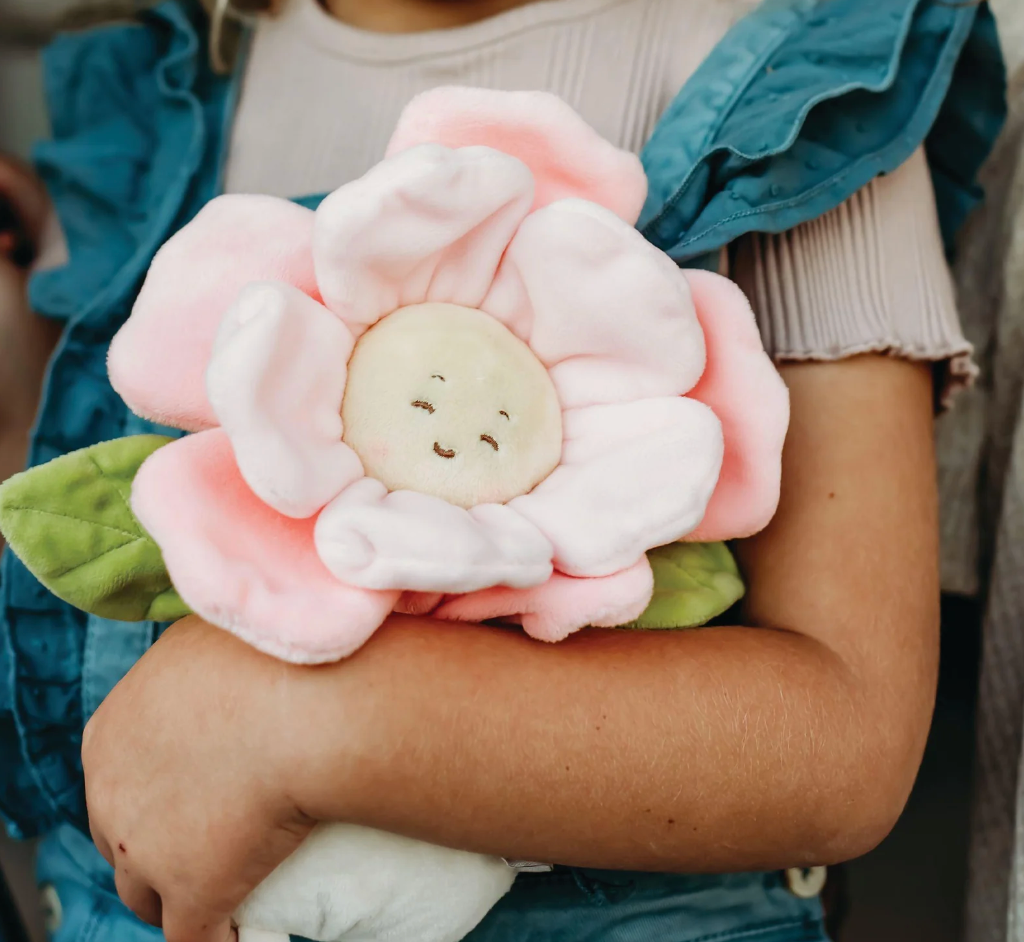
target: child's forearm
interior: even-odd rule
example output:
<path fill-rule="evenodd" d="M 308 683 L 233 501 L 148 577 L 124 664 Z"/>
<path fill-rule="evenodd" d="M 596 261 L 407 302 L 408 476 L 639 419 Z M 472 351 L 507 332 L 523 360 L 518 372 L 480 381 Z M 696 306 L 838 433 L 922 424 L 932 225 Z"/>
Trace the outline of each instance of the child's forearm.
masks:
<path fill-rule="evenodd" d="M 294 781 L 311 783 L 294 797 L 315 817 L 354 821 L 446 844 L 508 856 L 610 868 L 714 871 L 835 862 L 865 852 L 885 835 L 902 808 L 919 760 L 927 716 L 899 715 L 900 699 L 856 680 L 836 656 L 810 639 L 786 632 L 734 628 L 670 634 L 591 632 L 556 647 L 544 647 L 507 632 L 395 619 L 354 660 L 313 674 L 295 702 Z"/>
<path fill-rule="evenodd" d="M 351 661 L 318 673 L 308 686 L 313 694 L 291 727 L 331 738 L 336 748 L 312 754 L 310 809 L 453 844 L 513 855 L 600 866 L 716 870 L 828 862 L 862 853 L 884 836 L 903 807 L 924 747 L 935 689 L 938 647 L 937 527 L 928 368 L 876 357 L 848 363 L 785 368 L 794 403 L 779 515 L 763 534 L 738 546 L 749 589 L 743 612 L 748 624 L 791 630 L 731 628 L 667 634 L 587 632 L 556 647 L 544 647 L 505 632 L 394 620 Z"/>

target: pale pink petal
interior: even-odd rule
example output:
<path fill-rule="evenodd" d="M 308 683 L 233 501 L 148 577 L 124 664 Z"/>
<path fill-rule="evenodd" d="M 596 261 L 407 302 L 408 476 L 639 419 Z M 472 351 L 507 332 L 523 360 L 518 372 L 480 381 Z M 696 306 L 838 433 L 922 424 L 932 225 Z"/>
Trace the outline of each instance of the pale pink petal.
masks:
<path fill-rule="evenodd" d="M 257 495 L 280 513 L 297 518 L 312 516 L 351 483 L 364 475 L 361 463 L 354 451 L 342 442 L 341 408 L 345 387 L 346 365 L 355 341 L 346 326 L 326 308 L 297 289 L 282 283 L 255 283 L 244 288 L 222 323 L 207 372 L 207 394 L 221 425 L 230 438 L 242 476 Z"/>
<path fill-rule="evenodd" d="M 387 617 L 398 599 L 398 592 L 372 592 L 341 583 L 330 574 L 317 556 L 313 541 L 314 520 L 292 520 L 275 512 L 252 493 L 238 472 L 228 437 L 219 429 L 188 436 L 155 452 L 143 465 L 133 483 L 132 506 L 142 524 L 161 548 L 170 577 L 183 600 L 199 615 L 270 655 L 300 664 L 334 661 L 357 650 Z"/>
<path fill-rule="evenodd" d="M 687 539 L 709 542 L 748 537 L 766 526 L 774 514 L 779 501 L 782 451 L 789 420 L 788 390 L 765 351 L 750 306 L 740 289 L 725 278 L 703 271 L 686 272 L 708 348 L 708 364 L 704 376 L 689 396 L 707 404 L 722 422 L 725 451 L 718 484 L 701 525 Z"/>
<path fill-rule="evenodd" d="M 217 420 L 207 399 L 204 374 L 221 319 L 244 285 L 252 281 L 275 280 L 289 283 L 313 297 L 318 297 L 312 258 L 313 212 L 288 201 L 271 197 L 230 195 L 211 200 L 195 218 L 168 241 L 155 256 L 131 315 L 111 344 L 108 364 L 111 383 L 134 412 L 155 422 L 191 431 L 217 426 Z"/>
<path fill-rule="evenodd" d="M 579 200 L 565 200 L 530 215 L 520 227 L 506 254 L 493 287 L 481 306 L 525 341 L 548 368 L 564 408 L 683 394 L 696 384 L 704 368 L 705 350 L 702 334 L 684 277 L 674 263 L 633 229 L 605 209 Z"/>
<path fill-rule="evenodd" d="M 403 112 L 387 150 L 390 155 L 422 143 L 437 143 L 453 148 L 483 145 L 515 156 L 529 167 L 536 182 L 535 209 L 564 198 L 578 197 L 604 206 L 632 225 L 637 221 L 647 195 L 647 180 L 639 158 L 612 145 L 587 124 L 569 105 L 551 93 L 530 91 L 507 92 L 465 87 L 439 87 L 415 97 Z"/>
<path fill-rule="evenodd" d="M 645 555 L 632 567 L 602 578 L 575 578 L 556 572 L 543 585 L 523 590 L 499 587 L 447 599 L 433 613 L 433 617 L 446 620 L 481 622 L 492 619 L 513 617 L 520 621 L 525 631 L 537 640 L 556 642 L 585 627 L 618 627 L 632 622 L 642 614 L 650 602 L 653 590 L 653 573 Z"/>
<path fill-rule="evenodd" d="M 537 528 L 506 505 L 486 504 L 465 510 L 436 497 L 412 491 L 388 492 L 380 482 L 366 477 L 350 486 L 321 513 L 315 531 L 316 548 L 327 567 L 343 581 L 369 588 L 408 590 L 418 592 L 466 592 L 503 584 L 522 588 L 542 583 L 551 575 L 551 546 Z"/>
<path fill-rule="evenodd" d="M 313 253 L 324 302 L 345 321 L 357 336 L 381 317 L 402 306 L 433 300 L 477 307 L 486 294 L 505 248 L 530 207 L 534 186 L 527 167 L 514 158 L 486 148 L 454 150 L 426 144 L 379 163 L 364 176 L 329 195 L 317 211 Z"/>
<path fill-rule="evenodd" d="M 535 524 L 554 546 L 556 569 L 573 576 L 606 576 L 633 565 L 646 550 L 677 540 L 698 527 L 717 481 L 723 451 L 721 426 L 710 408 L 689 398 L 675 397 L 573 410 L 564 414 L 565 439 L 562 464 L 529 494 L 515 499 L 507 505 Z"/>

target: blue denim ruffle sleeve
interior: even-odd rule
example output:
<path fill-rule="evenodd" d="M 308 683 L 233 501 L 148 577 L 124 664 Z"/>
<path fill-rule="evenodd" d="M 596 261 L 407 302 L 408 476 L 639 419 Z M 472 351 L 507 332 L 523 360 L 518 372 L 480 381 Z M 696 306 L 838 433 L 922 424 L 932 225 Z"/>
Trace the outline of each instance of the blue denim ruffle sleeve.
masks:
<path fill-rule="evenodd" d="M 939 213 L 947 248 L 951 251 L 955 234 L 980 196 L 974 181 L 1006 118 L 1005 71 L 994 20 L 987 5 L 955 4 L 937 0 L 833 0 L 770 0 L 738 25 L 714 50 L 675 100 L 645 149 L 642 159 L 652 187 L 639 225 L 646 237 L 683 264 L 751 232 L 783 232 L 834 209 L 875 177 L 901 165 L 925 141 L 936 189 Z"/>

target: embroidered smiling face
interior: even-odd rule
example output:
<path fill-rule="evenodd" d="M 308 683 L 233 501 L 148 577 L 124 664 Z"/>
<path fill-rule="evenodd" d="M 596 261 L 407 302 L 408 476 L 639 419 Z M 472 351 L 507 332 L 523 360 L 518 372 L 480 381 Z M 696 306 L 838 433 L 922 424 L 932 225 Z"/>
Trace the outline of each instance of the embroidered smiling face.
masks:
<path fill-rule="evenodd" d="M 480 503 L 504 503 L 531 490 L 558 465 L 562 444 L 561 407 L 547 371 L 528 347 L 495 319 L 475 309 L 440 302 L 403 307 L 382 320 L 359 340 L 350 360 L 342 416 L 345 443 L 357 453 L 367 474 L 393 490 L 411 490 L 427 493 L 467 509 Z"/>

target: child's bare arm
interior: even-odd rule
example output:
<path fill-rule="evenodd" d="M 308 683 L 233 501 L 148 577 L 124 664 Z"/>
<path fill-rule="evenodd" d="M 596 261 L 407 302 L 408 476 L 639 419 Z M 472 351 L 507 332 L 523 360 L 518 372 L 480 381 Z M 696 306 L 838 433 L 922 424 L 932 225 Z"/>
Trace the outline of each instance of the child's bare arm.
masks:
<path fill-rule="evenodd" d="M 768 531 L 741 549 L 750 590 L 745 614 L 751 626 L 675 633 L 587 632 L 561 645 L 544 646 L 508 632 L 395 617 L 351 660 L 313 671 L 279 663 L 193 618 L 170 630 L 103 704 L 87 730 L 83 753 L 91 818 L 98 844 L 116 864 L 121 895 L 147 919 L 162 917 L 169 942 L 221 940 L 236 903 L 291 849 L 315 817 L 354 821 L 442 843 L 512 856 L 603 867 L 701 871 L 740 870 L 837 861 L 867 851 L 887 833 L 904 805 L 923 751 L 934 695 L 938 648 L 937 533 L 930 370 L 882 356 L 784 369 L 794 405 L 780 512 Z"/>
<path fill-rule="evenodd" d="M 333 761 L 311 746 L 291 756 L 299 803 L 314 816 L 338 817 L 473 849 L 599 867 L 714 871 L 834 862 L 866 852 L 886 834 L 901 811 L 914 779 L 929 725 L 937 666 L 939 600 L 931 386 L 928 368 L 874 357 L 857 361 L 792 367 L 784 371 L 794 399 L 779 515 L 766 532 L 739 550 L 750 587 L 744 622 L 751 626 L 670 634 L 584 633 L 564 646 L 544 647 L 484 630 L 464 634 L 459 627 L 424 632 L 414 623 L 394 624 L 350 664 L 335 669 L 339 694 L 329 700 L 334 679 L 327 671 L 309 685 L 316 692 L 287 724 L 322 729 L 336 707 L 346 718 Z"/>

